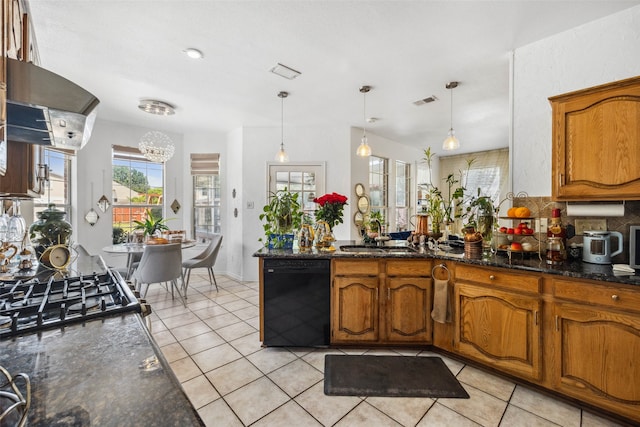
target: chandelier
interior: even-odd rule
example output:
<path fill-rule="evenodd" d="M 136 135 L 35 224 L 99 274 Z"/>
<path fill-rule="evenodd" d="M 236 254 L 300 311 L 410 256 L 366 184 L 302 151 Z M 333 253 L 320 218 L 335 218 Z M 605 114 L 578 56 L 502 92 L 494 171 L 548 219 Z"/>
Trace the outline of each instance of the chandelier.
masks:
<path fill-rule="evenodd" d="M 157 131 L 148 131 L 141 139 L 138 148 L 145 158 L 149 159 L 150 161 L 163 163 L 169 160 L 173 155 L 175 151 L 175 147 L 171 139 L 164 133 Z"/>

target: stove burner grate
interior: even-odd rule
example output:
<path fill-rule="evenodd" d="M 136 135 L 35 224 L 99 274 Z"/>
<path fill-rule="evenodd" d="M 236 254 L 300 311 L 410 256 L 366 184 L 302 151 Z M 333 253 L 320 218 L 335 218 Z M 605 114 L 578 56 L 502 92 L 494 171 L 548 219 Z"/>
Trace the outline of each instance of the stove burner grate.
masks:
<path fill-rule="evenodd" d="M 85 313 L 98 308 L 100 304 L 100 298 L 87 298 L 84 303 L 81 301 L 73 304 L 68 307 L 68 312 L 71 313 L 83 312 Z"/>
<path fill-rule="evenodd" d="M 26 282 L 17 281 L 13 283 L 5 282 L 0 284 L 0 339 L 7 337 L 41 330 L 116 314 L 130 312 L 142 312 L 141 306 L 133 293 L 119 275 L 108 272 L 106 273 L 40 282 L 36 279 Z"/>

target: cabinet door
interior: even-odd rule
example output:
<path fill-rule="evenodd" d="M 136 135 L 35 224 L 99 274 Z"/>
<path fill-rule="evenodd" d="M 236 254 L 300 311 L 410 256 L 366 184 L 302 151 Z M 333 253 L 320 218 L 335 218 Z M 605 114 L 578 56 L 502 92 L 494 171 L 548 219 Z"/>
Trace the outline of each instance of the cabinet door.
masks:
<path fill-rule="evenodd" d="M 456 283 L 455 288 L 455 303 L 456 323 L 454 346 L 459 353 L 528 379 L 541 379 L 541 366 L 540 327 L 539 322 L 541 302 L 538 297 L 522 295 L 464 283 Z"/>
<path fill-rule="evenodd" d="M 640 198 L 640 157 L 638 153 L 640 149 L 640 78 L 629 79 L 550 98 L 553 111 L 553 147 L 552 197 L 556 200 L 636 200 Z"/>
<path fill-rule="evenodd" d="M 640 315 L 623 314 L 619 312 L 573 304 L 555 304 L 555 364 L 554 385 L 557 390 L 636 420 L 640 421 L 640 363 L 638 363 L 640 352 Z"/>
<path fill-rule="evenodd" d="M 351 276 L 349 277 L 335 277 L 333 284 L 332 317 L 332 342 L 353 342 L 362 341 L 367 342 L 378 341 L 379 337 L 379 294 L 378 277 L 362 276 Z"/>
<path fill-rule="evenodd" d="M 394 342 L 414 342 L 422 344 L 432 343 L 432 324 L 430 314 L 432 303 L 431 279 L 427 278 L 401 278 L 387 278 L 385 293 L 385 341 Z"/>

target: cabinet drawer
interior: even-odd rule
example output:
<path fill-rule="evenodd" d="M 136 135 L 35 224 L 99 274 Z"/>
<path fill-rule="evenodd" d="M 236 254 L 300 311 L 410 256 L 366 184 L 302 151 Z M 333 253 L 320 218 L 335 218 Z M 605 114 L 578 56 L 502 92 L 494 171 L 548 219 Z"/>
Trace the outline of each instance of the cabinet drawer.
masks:
<path fill-rule="evenodd" d="M 373 259 L 371 260 L 334 260 L 333 269 L 334 275 L 346 276 L 350 275 L 369 276 L 377 276 L 379 272 L 379 264 L 378 260 Z"/>
<path fill-rule="evenodd" d="M 426 277 L 431 275 L 432 261 L 427 259 L 422 260 L 388 260 L 386 264 L 386 271 L 387 275 L 392 276 Z"/>
<path fill-rule="evenodd" d="M 586 303 L 602 305 L 609 307 L 618 308 L 628 310 L 640 311 L 640 288 L 637 290 L 621 288 L 622 287 L 604 285 L 590 281 L 577 281 L 561 279 L 554 279 L 554 296 L 558 298 L 564 298 L 574 300 L 581 303 Z"/>
<path fill-rule="evenodd" d="M 523 274 L 507 271 L 503 269 L 478 267 L 461 264 L 457 264 L 455 272 L 456 280 L 465 280 L 489 285 L 498 286 L 521 291 L 536 293 L 540 293 L 542 278 L 534 276 L 530 274 Z"/>

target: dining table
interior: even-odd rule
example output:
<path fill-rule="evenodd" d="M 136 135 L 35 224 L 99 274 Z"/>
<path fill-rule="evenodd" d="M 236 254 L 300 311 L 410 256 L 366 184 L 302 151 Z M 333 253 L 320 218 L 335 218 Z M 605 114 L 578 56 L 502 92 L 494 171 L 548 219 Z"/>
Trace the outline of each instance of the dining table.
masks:
<path fill-rule="evenodd" d="M 146 243 L 128 243 L 115 244 L 103 247 L 102 251 L 107 253 L 116 254 L 127 254 L 126 271 L 126 275 L 125 279 L 128 280 L 133 272 L 134 269 L 135 255 L 141 255 L 147 245 Z M 181 247 L 183 250 L 196 246 L 196 240 L 181 240 Z"/>

